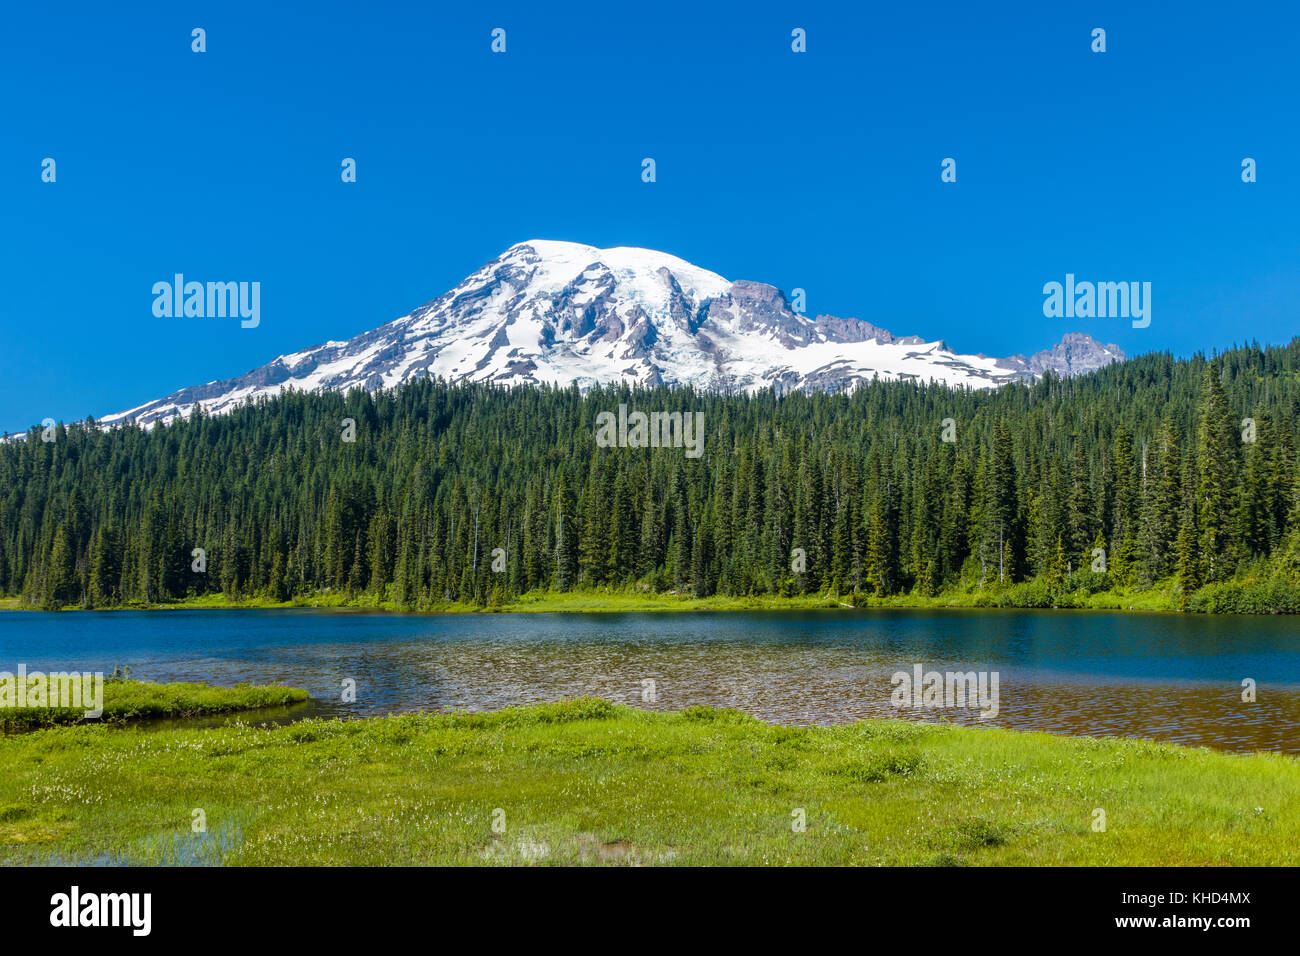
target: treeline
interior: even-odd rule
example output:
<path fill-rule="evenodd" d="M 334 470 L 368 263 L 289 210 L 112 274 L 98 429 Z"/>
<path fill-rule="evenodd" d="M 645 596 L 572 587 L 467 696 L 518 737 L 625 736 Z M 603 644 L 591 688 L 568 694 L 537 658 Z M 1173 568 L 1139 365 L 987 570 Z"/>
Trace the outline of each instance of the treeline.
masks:
<path fill-rule="evenodd" d="M 882 595 L 1020 587 L 1028 604 L 1053 604 L 1078 588 L 1173 586 L 1187 607 L 1231 581 L 1291 581 L 1266 610 L 1290 610 L 1300 566 L 1300 493 L 1296 464 L 1300 339 L 1284 347 L 1237 349 L 1211 360 L 1152 354 L 1085 376 L 978 392 L 907 383 L 871 383 L 850 394 L 724 395 L 666 388 L 511 388 L 424 380 L 378 393 L 285 394 L 216 417 L 202 414 L 148 431 L 132 426 L 101 429 L 88 421 L 0 445 L 0 591 L 44 608 L 154 603 L 213 593 L 280 600 L 327 591 L 419 610 L 456 602 L 494 603 L 535 589 L 641 588 L 698 595 L 825 592 Z M 594 438 L 596 415 L 624 404 L 635 411 L 704 412 L 704 455 L 689 459 L 681 448 L 600 448 Z"/>

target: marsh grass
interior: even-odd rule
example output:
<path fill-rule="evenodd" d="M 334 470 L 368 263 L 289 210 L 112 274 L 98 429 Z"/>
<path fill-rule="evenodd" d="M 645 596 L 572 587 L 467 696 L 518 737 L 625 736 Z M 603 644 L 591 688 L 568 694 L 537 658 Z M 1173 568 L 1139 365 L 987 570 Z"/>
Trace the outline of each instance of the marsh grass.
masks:
<path fill-rule="evenodd" d="M 115 723 L 144 719 L 201 717 L 271 707 L 281 707 L 306 701 L 309 695 L 305 690 L 275 686 L 242 684 L 231 687 L 216 687 L 198 683 L 156 683 L 126 679 L 105 680 L 102 722 Z M 0 730 L 11 732 L 51 726 L 86 722 L 85 708 L 24 707 L 20 708 L 0 708 Z"/>

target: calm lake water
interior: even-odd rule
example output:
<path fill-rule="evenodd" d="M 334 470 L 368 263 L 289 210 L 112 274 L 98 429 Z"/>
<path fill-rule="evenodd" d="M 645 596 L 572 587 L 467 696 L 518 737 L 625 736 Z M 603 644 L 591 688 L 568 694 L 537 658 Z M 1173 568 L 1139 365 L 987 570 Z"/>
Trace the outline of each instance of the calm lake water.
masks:
<path fill-rule="evenodd" d="M 735 707 L 767 720 L 791 724 L 840 723 L 872 716 L 951 721 L 1073 734 L 1138 736 L 1236 751 L 1266 750 L 1300 753 L 1300 621 L 1285 618 L 1006 611 L 786 611 L 782 612 L 413 616 L 316 610 L 146 611 L 142 612 L 0 612 L 0 670 L 103 670 L 129 664 L 133 676 L 159 681 L 276 682 L 307 688 L 316 700 L 276 719 L 452 709 L 478 710 L 592 694 L 644 708 L 674 710 L 697 704 Z M 920 663 L 926 670 L 998 672 L 999 713 L 985 721 L 971 708 L 897 709 L 891 704 L 891 675 Z M 357 703 L 341 702 L 343 679 L 356 680 Z M 1257 681 L 1257 701 L 1241 701 L 1244 678 Z M 655 700 L 643 700 L 646 680 L 654 681 Z"/>

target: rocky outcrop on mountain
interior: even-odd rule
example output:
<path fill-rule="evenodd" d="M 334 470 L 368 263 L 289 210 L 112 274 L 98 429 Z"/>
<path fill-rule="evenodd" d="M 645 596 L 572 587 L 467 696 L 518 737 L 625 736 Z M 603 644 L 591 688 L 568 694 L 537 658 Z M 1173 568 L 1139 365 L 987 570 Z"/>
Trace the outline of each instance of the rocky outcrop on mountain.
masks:
<path fill-rule="evenodd" d="M 1085 333 L 1066 333 L 1058 344 L 1049 349 L 1042 350 L 1028 357 L 1019 354 L 998 360 L 1000 367 L 1015 371 L 1026 372 L 1036 377 L 1049 370 L 1064 376 L 1072 376 L 1094 371 L 1114 362 L 1123 361 L 1126 357 L 1124 352 L 1115 344 L 1103 345 Z"/>

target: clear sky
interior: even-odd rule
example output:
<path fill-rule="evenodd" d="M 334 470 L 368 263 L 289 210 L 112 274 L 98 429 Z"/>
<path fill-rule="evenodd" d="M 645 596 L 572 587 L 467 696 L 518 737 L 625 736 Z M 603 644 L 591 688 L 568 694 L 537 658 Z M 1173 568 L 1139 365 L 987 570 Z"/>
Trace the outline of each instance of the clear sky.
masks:
<path fill-rule="evenodd" d="M 280 354 L 375 327 L 438 295 L 514 242 L 537 237 L 662 249 L 726 276 L 806 289 L 808 312 L 861 317 L 898 333 L 945 339 L 955 350 L 1000 355 L 1046 348 L 1067 331 L 1086 331 L 1133 354 L 1164 348 L 1183 355 L 1300 334 L 1300 122 L 1300 11 L 1294 3 L 680 3 L 396 3 L 147 2 L 8 4 L 0 36 L 0 430 L 118 411 L 189 385 L 240 374 Z M 1081 279 L 1152 282 L 1152 325 L 1135 330 L 1123 319 L 1045 319 L 1042 287 L 1070 271 Z M 262 282 L 261 322 L 154 317 L 152 285 L 180 271 L 190 279 Z M 943 158 L 957 159 L 957 183 L 940 183 Z M 1258 161 L 1258 183 L 1241 182 L 1242 158 Z M 358 182 L 341 182 L 342 158 L 358 160 Z M 657 160 L 657 183 L 641 182 L 642 158 Z M 191 52 L 192 28 L 206 29 L 207 53 Z M 490 52 L 494 27 L 506 29 L 506 54 Z M 791 52 L 793 28 L 807 30 L 807 53 Z M 1091 52 L 1093 28 L 1107 30 L 1105 54 Z M 56 183 L 41 182 L 43 158 L 56 159 Z"/>

